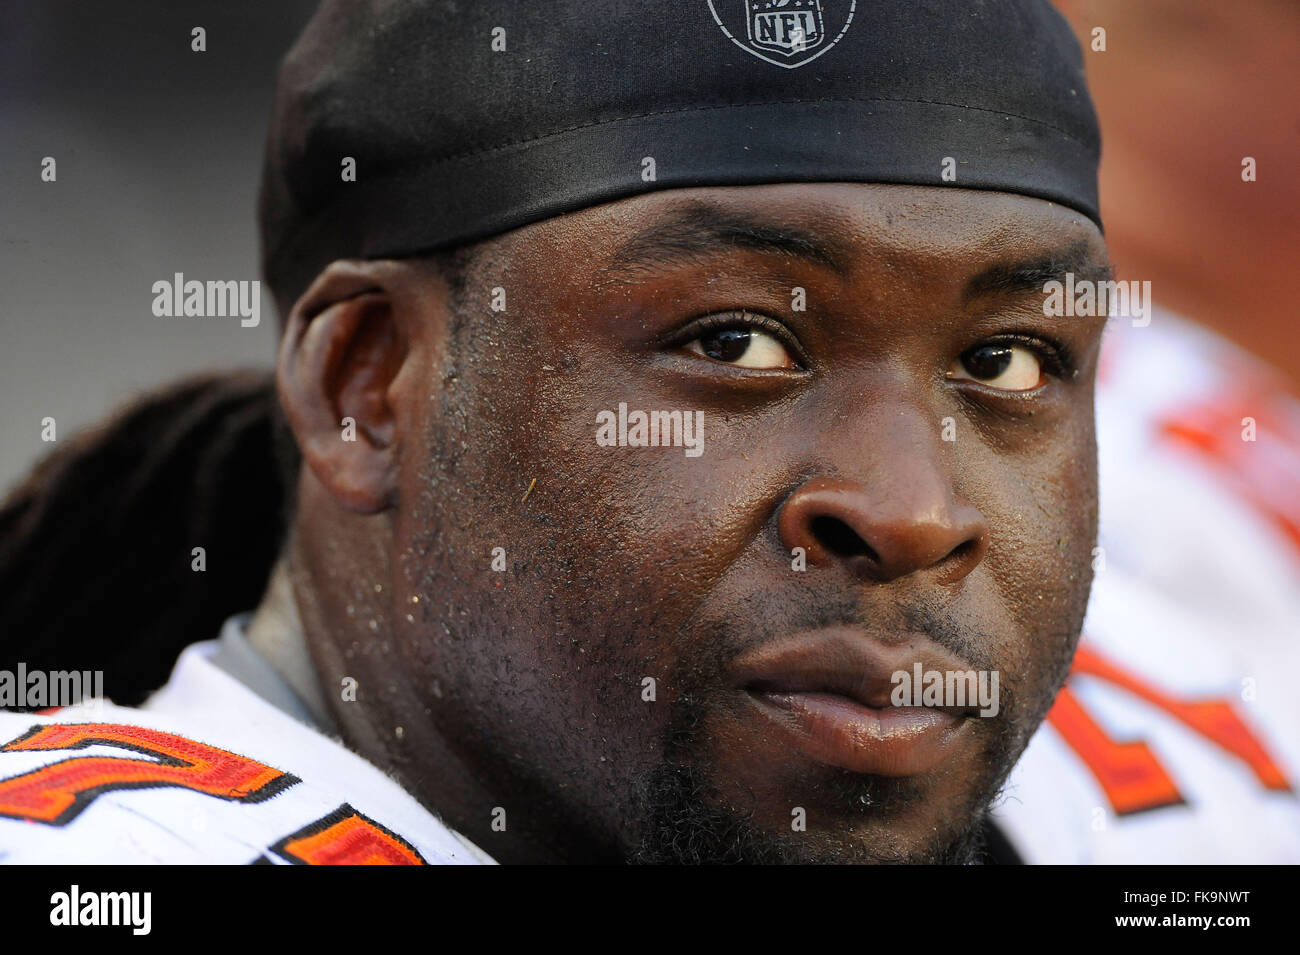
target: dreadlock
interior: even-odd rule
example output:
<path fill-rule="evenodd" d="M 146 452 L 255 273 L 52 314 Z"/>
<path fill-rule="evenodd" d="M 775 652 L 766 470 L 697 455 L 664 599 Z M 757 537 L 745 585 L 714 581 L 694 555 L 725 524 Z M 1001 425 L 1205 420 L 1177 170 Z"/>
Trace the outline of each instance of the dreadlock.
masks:
<path fill-rule="evenodd" d="M 256 605 L 285 533 L 290 488 L 283 481 L 291 466 L 276 467 L 278 403 L 270 373 L 240 372 L 189 378 L 142 397 L 102 425 L 80 435 L 41 461 L 0 508 L 0 668 L 12 670 L 19 660 L 30 670 L 103 670 L 105 692 L 120 704 L 136 704 L 165 680 L 180 650 L 191 642 L 216 636 L 224 617 Z"/>

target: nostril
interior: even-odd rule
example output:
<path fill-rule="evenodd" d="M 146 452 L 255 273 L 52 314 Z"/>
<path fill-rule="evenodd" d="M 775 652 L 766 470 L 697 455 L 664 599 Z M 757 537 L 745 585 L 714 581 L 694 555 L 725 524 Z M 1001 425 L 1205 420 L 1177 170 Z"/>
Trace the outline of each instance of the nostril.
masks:
<path fill-rule="evenodd" d="M 836 518 L 827 516 L 818 516 L 811 521 L 811 530 L 818 541 L 830 552 L 839 557 L 865 556 L 878 563 L 879 557 L 875 550 L 846 523 Z"/>
<path fill-rule="evenodd" d="M 976 549 L 979 545 L 978 539 L 968 539 L 953 549 L 946 558 L 950 561 L 962 561 L 969 557 Z"/>

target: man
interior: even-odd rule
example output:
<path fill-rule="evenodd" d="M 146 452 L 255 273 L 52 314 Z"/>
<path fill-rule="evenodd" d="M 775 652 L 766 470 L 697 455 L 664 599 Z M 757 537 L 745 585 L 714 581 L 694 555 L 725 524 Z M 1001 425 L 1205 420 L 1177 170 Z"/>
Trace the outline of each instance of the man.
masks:
<path fill-rule="evenodd" d="M 1069 29 L 1046 3 L 945 4 L 593 5 L 531 5 L 325 4 L 285 63 L 272 122 L 262 214 L 265 267 L 286 322 L 276 371 L 279 400 L 301 460 L 284 544 L 260 609 L 184 652 L 169 683 L 141 708 L 0 715 L 0 831 L 13 859 L 273 861 L 972 861 L 985 846 L 985 812 L 1065 680 L 1087 605 L 1097 516 L 1092 394 L 1104 314 L 1046 316 L 1045 286 L 1109 275 L 1095 196 L 1097 132 Z M 162 427 L 157 402 L 130 415 L 79 460 L 104 464 L 111 443 L 142 432 L 149 461 L 196 460 L 203 487 L 273 477 L 268 447 L 254 454 L 271 408 L 255 382 L 191 386 Z M 109 696 L 141 651 L 95 646 L 68 626 L 56 638 L 13 645 L 37 660 L 127 661 L 105 675 Z M 16 494 L 4 519 L 28 531 L 59 506 L 43 495 L 76 469 L 64 459 Z M 174 622 L 131 639 L 149 654 L 204 636 Z M 176 544 L 164 531 L 158 565 L 187 565 L 204 538 Z M 207 518 L 228 564 L 237 509 Z M 145 469 L 126 489 L 184 484 Z M 173 590 L 132 555 L 142 586 Z M 194 450 L 217 431 L 225 458 Z"/>

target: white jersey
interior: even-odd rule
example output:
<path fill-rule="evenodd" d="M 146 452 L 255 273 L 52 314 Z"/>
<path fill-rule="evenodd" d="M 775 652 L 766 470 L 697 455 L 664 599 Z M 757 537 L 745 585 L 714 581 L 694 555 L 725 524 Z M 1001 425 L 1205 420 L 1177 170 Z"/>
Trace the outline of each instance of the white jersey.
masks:
<path fill-rule="evenodd" d="M 284 713 L 213 663 L 219 641 L 194 644 L 182 653 L 167 685 L 138 709 L 94 701 L 43 715 L 0 712 L 0 861 L 11 863 L 491 864 L 492 859 L 429 812 L 382 771 L 340 744 Z"/>
<path fill-rule="evenodd" d="M 1294 683 L 1300 671 L 1300 406 L 1265 366 L 1210 332 L 1156 310 L 1146 328 L 1116 319 L 1105 338 L 1097 396 L 1101 522 L 1094 589 L 1071 679 L 1015 770 L 993 818 L 1028 863 L 1300 863 L 1300 695 Z"/>

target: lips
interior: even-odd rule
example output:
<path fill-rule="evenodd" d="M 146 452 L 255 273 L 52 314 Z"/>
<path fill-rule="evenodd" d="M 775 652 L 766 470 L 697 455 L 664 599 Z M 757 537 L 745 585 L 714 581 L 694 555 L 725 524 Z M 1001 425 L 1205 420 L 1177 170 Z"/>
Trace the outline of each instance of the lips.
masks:
<path fill-rule="evenodd" d="M 837 629 L 805 634 L 741 654 L 733 668 L 737 684 L 749 694 L 758 718 L 765 720 L 770 730 L 766 735 L 776 747 L 795 750 L 817 762 L 858 773 L 899 777 L 926 774 L 957 755 L 967 741 L 973 708 L 893 706 L 890 699 L 895 671 L 911 672 L 917 662 L 926 670 L 952 671 L 969 669 L 941 651 L 923 635 L 905 645 L 887 648 L 855 630 Z"/>

